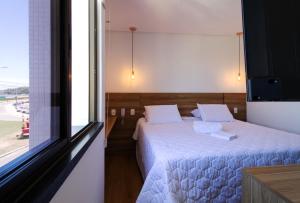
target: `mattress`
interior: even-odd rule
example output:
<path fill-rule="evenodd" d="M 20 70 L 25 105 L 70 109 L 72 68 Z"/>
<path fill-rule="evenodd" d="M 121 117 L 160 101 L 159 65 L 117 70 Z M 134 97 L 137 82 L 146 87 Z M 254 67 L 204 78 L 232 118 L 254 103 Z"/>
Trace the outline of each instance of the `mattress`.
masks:
<path fill-rule="evenodd" d="M 143 118 L 138 121 L 136 131 L 133 138 L 137 140 L 139 163 L 143 175 L 145 180 L 143 187 L 136 202 L 240 202 L 242 195 L 242 169 L 246 167 L 266 166 L 296 164 L 300 164 L 300 135 L 285 132 L 256 125 L 240 121 L 236 121 L 227 123 L 223 123 L 224 130 L 235 134 L 239 137 L 233 141 L 228 141 L 216 138 L 203 134 L 196 134 L 193 129 L 193 119 L 189 118 L 180 123 L 164 124 L 157 124 L 153 125 L 149 124 Z"/>

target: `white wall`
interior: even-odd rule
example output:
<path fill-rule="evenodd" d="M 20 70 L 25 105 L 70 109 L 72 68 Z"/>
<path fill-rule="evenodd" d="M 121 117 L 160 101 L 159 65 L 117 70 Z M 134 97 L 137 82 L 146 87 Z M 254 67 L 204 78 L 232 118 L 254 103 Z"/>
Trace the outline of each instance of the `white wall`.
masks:
<path fill-rule="evenodd" d="M 212 36 L 179 34 L 147 33 L 135 33 L 135 52 L 134 56 L 135 72 L 135 81 L 130 80 L 131 66 L 131 34 L 128 32 L 111 32 L 106 33 L 107 44 L 106 55 L 107 58 L 106 91 L 111 92 L 246 92 L 244 66 L 242 68 L 242 81 L 237 81 L 238 67 L 238 39 L 234 34 L 231 36 Z"/>
<path fill-rule="evenodd" d="M 100 203 L 104 202 L 104 132 L 103 130 L 94 141 L 71 173 L 58 191 L 55 195 L 51 201 L 51 203 L 81 203 L 85 202 L 90 203 Z"/>
<path fill-rule="evenodd" d="M 300 102 L 247 102 L 247 120 L 250 122 L 278 129 L 296 133 L 300 134 Z"/>

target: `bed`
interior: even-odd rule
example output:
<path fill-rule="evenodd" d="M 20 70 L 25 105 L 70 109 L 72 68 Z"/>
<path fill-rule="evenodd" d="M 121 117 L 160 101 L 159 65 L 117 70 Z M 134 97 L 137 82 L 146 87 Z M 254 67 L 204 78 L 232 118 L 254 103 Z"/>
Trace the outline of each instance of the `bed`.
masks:
<path fill-rule="evenodd" d="M 300 135 L 285 132 L 256 125 L 236 120 L 232 122 L 223 123 L 224 130 L 236 134 L 238 138 L 231 141 L 227 141 L 209 136 L 209 135 L 195 133 L 192 126 L 195 118 L 188 117 L 183 119 L 183 122 L 178 123 L 156 124 L 148 124 L 144 118 L 139 119 L 133 138 L 137 140 L 137 158 L 140 169 L 145 181 L 142 189 L 136 202 L 240 202 L 242 197 L 242 169 L 247 167 L 279 165 L 300 164 Z"/>

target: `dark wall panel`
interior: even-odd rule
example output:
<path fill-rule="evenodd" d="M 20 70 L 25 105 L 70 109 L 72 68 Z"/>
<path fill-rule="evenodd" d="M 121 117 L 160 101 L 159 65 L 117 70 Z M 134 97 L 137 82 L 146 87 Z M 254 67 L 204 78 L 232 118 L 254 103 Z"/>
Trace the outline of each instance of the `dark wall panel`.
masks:
<path fill-rule="evenodd" d="M 277 88 L 282 92 L 274 94 L 281 96 L 278 100 L 288 101 L 289 100 L 300 100 L 300 42 L 300 14 L 299 0 L 243 0 L 244 29 L 245 35 L 245 43 L 247 75 L 249 81 L 248 84 L 259 86 L 256 82 L 258 78 L 267 81 L 276 79 L 282 87 L 274 86 L 272 87 Z M 272 100 L 273 96 L 269 97 L 268 94 L 272 85 L 264 89 L 264 86 L 260 86 L 262 95 L 257 95 L 250 91 L 254 90 L 248 87 L 248 98 L 253 101 L 257 98 L 264 98 L 264 100 Z M 257 96 L 254 98 L 251 96 L 253 95 Z"/>

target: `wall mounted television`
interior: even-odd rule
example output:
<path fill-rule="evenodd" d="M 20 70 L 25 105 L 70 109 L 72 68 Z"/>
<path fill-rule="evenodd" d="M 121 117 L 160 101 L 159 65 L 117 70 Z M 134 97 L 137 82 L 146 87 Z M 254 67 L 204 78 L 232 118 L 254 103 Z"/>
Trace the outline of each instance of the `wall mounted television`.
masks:
<path fill-rule="evenodd" d="M 247 85 L 248 101 L 300 101 L 300 0 L 242 0 L 243 15 L 244 37 L 247 80 Z"/>

